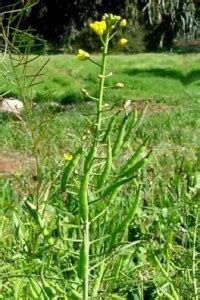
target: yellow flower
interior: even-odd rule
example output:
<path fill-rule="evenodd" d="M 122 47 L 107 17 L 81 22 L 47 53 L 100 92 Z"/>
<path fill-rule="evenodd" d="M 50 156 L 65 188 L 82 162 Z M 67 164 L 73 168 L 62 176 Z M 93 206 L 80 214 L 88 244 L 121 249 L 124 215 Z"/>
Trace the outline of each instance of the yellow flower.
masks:
<path fill-rule="evenodd" d="M 104 32 L 105 32 L 107 27 L 106 24 L 105 20 L 103 20 L 99 22 L 97 21 L 93 22 L 95 23 L 90 23 L 90 27 L 97 35 L 102 36 Z"/>
<path fill-rule="evenodd" d="M 124 27 L 128 24 L 127 23 L 126 19 L 122 19 L 120 23 L 119 24 L 120 27 Z"/>
<path fill-rule="evenodd" d="M 63 158 L 65 161 L 69 161 L 72 160 L 73 156 L 71 154 L 67 153 L 66 152 L 63 156 Z"/>
<path fill-rule="evenodd" d="M 123 48 L 128 42 L 129 41 L 125 38 L 121 38 L 118 42 L 117 44 L 119 48 Z"/>
<path fill-rule="evenodd" d="M 77 59 L 82 61 L 87 60 L 90 56 L 91 55 L 87 52 L 81 49 L 79 49 L 76 55 L 76 57 Z"/>

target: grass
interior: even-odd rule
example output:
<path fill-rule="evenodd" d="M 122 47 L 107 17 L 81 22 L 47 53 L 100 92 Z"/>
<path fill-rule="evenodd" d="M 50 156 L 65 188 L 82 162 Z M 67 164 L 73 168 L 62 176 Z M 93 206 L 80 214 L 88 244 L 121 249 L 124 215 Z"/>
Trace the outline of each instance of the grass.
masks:
<path fill-rule="evenodd" d="M 142 130 L 150 136 L 154 144 L 162 143 L 164 139 L 168 143 L 198 147 L 200 139 L 199 109 L 200 59 L 200 55 L 196 54 L 181 55 L 171 54 L 140 54 L 133 56 L 111 56 L 109 68 L 113 71 L 113 78 L 108 80 L 108 85 L 112 86 L 119 82 L 123 82 L 125 86 L 123 89 L 110 89 L 106 91 L 106 102 L 116 102 L 130 99 L 133 101 L 148 101 L 150 116 L 145 119 L 145 123 Z M 81 132 L 84 124 L 81 112 L 89 110 L 94 106 L 90 103 L 85 103 L 86 100 L 80 92 L 81 88 L 85 88 L 96 96 L 97 70 L 91 63 L 87 62 L 81 64 L 71 56 L 65 55 L 50 56 L 50 60 L 43 72 L 44 74 L 38 81 L 44 80 L 41 84 L 35 86 L 33 90 L 33 99 L 39 103 L 46 103 L 53 101 L 64 104 L 72 104 L 67 106 L 65 113 L 54 114 L 48 129 L 52 131 L 57 130 L 57 137 L 58 143 L 62 143 L 64 131 L 70 128 L 74 134 L 76 131 Z M 8 138 L 9 132 L 8 128 L 9 124 L 2 122 L 1 127 L 4 134 L 1 138 L 2 147 L 12 143 Z M 29 65 L 29 70 L 30 74 L 34 74 L 38 69 L 49 57 L 41 57 Z M 1 93 L 5 92 L 8 88 L 4 78 L 1 75 L 0 79 Z M 160 103 L 160 111 L 151 114 L 151 104 Z M 16 88 L 13 85 L 10 89 L 10 95 L 18 97 Z M 44 106 L 38 108 L 39 114 L 46 109 Z M 100 58 L 95 57 L 96 61 Z"/>
<path fill-rule="evenodd" d="M 108 91 L 107 96 L 107 101 L 115 101 L 121 98 L 126 98 L 136 100 L 138 99 L 169 103 L 170 105 L 179 103 L 182 104 L 189 101 L 197 101 L 200 94 L 199 89 L 199 77 L 200 73 L 199 69 L 200 59 L 200 55 L 196 54 L 181 55 L 171 54 L 139 54 L 132 56 L 111 56 L 110 61 L 110 68 L 113 73 L 113 77 L 107 83 L 112 85 L 118 82 L 124 82 L 125 86 L 120 92 L 115 90 Z M 44 74 L 38 81 L 45 80 L 39 85 L 35 86 L 33 93 L 35 101 L 42 101 L 46 99 L 45 95 L 49 93 L 48 99 L 63 103 L 80 102 L 83 98 L 79 90 L 84 87 L 96 94 L 95 85 L 98 81 L 96 77 L 97 71 L 96 67 L 87 61 L 82 64 L 75 60 L 73 56 L 64 55 L 51 56 L 50 61 L 45 68 Z M 42 56 L 29 66 L 29 74 L 34 74 L 49 57 Z M 9 90 L 4 77 L 0 78 L 1 93 Z M 10 85 L 9 89 L 11 95 L 17 96 L 16 88 Z M 98 61 L 98 56 L 93 56 Z"/>
<path fill-rule="evenodd" d="M 200 249 L 199 232 L 199 188 L 196 183 L 199 172 L 200 138 L 199 104 L 200 64 L 200 55 L 196 54 L 180 55 L 168 54 L 144 54 L 132 56 L 111 56 L 109 67 L 113 73 L 113 77 L 108 80 L 108 85 L 114 85 L 118 82 L 124 82 L 125 88 L 106 90 L 106 100 L 109 104 L 128 99 L 138 107 L 148 100 L 147 112 L 142 124 L 130 139 L 130 149 L 125 149 L 121 158 L 113 162 L 113 176 L 118 173 L 123 163 L 145 138 L 149 136 L 149 142 L 146 150 L 153 150 L 151 158 L 147 165 L 137 174 L 136 181 L 142 184 L 139 207 L 123 236 L 131 246 L 127 249 L 116 233 L 118 223 L 123 225 L 131 207 L 131 195 L 135 197 L 137 184 L 127 185 L 116 199 L 115 204 L 110 211 L 110 215 L 100 219 L 91 230 L 94 241 L 111 232 L 116 240 L 116 256 L 110 256 L 104 267 L 103 280 L 99 294 L 104 299 L 198 299 L 199 287 L 199 253 Z M 80 92 L 80 88 L 86 88 L 96 96 L 98 92 L 96 86 L 98 82 L 96 69 L 88 62 L 81 63 L 66 55 L 52 56 L 44 71 L 43 82 L 33 88 L 33 98 L 38 104 L 30 117 L 38 153 L 34 153 L 34 148 L 23 122 L 2 115 L 0 127 L 1 133 L 0 148 L 9 151 L 29 152 L 39 156 L 41 169 L 38 178 L 29 173 L 19 174 L 6 178 L 1 176 L 1 229 L 4 266 L 0 267 L 0 277 L 3 283 L 1 293 L 4 299 L 78 299 L 76 293 L 72 292 L 80 284 L 75 275 L 79 247 L 77 241 L 80 236 L 78 207 L 75 194 L 78 188 L 78 175 L 82 167 L 81 161 L 73 179 L 72 194 L 60 191 L 60 181 L 64 167 L 63 153 L 72 151 L 82 144 L 86 146 L 90 138 L 92 127 L 83 115 L 94 113 L 94 104 L 85 100 Z M 91 254 L 95 264 L 102 251 L 110 246 L 101 239 L 96 245 L 92 246 Z M 30 64 L 30 73 L 35 73 L 48 57 L 42 57 Z M 55 101 L 65 104 L 64 111 L 58 112 L 51 109 L 48 102 Z M 7 88 L 7 82 L 0 76 L 0 85 L 4 93 Z M 95 206 L 96 213 L 106 208 L 106 203 Z M 18 97 L 18 93 L 14 86 L 10 88 L 10 95 Z M 97 273 L 100 279 L 101 269 L 100 265 Z M 38 209 L 34 208 L 31 203 L 38 204 Z M 95 280 L 96 273 L 92 273 L 92 280 Z M 117 132 L 111 137 L 117 140 Z M 122 107 L 118 102 L 117 107 Z"/>

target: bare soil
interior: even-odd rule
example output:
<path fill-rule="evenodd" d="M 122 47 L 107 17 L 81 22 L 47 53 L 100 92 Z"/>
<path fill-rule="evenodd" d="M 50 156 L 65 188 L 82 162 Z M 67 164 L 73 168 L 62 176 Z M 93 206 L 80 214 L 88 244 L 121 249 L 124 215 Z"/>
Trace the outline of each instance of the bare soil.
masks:
<path fill-rule="evenodd" d="M 149 115 L 151 114 L 162 113 L 166 112 L 172 109 L 173 107 L 173 106 L 162 103 L 149 102 L 141 100 L 138 100 L 133 102 L 133 106 L 139 111 L 143 110 L 146 105 L 147 105 L 147 109 L 146 113 Z"/>
<path fill-rule="evenodd" d="M 14 174 L 12 175 L 26 171 L 30 171 L 34 169 L 35 163 L 35 159 L 32 157 L 23 154 L 19 154 L 14 152 L 5 153 L 4 151 L 4 153 L 0 153 L 0 174 L 8 175 L 10 174 Z"/>

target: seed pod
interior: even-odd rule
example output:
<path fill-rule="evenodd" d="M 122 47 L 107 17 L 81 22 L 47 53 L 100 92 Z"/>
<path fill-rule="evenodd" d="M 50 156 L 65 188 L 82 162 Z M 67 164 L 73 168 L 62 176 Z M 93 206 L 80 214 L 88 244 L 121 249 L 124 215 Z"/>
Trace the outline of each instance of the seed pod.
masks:
<path fill-rule="evenodd" d="M 110 173 L 112 165 L 112 149 L 110 137 L 108 137 L 107 152 L 107 158 L 104 170 L 103 170 L 102 174 L 99 179 L 99 188 L 101 188 L 106 181 L 106 180 Z"/>
<path fill-rule="evenodd" d="M 48 299 L 52 299 L 56 296 L 56 292 L 55 288 L 50 285 L 44 277 L 43 272 L 41 272 L 41 276 L 40 276 L 42 284 L 43 289 L 45 293 L 48 298 Z"/>
<path fill-rule="evenodd" d="M 92 170 L 92 164 L 96 151 L 96 143 L 94 143 L 89 152 L 85 160 L 84 167 L 84 174 L 82 179 L 81 182 L 79 193 L 79 209 L 81 218 L 85 221 L 88 219 L 88 213 L 89 209 L 88 204 L 88 188 L 91 170 Z"/>
<path fill-rule="evenodd" d="M 119 187 L 132 180 L 135 176 L 133 176 L 128 178 L 122 179 L 120 179 L 116 181 L 107 188 L 104 192 L 102 197 L 106 197 L 107 196 L 111 193 L 117 190 Z"/>
<path fill-rule="evenodd" d="M 120 173 L 122 173 L 126 170 L 132 167 L 136 162 L 145 149 L 149 139 L 147 138 L 137 149 L 130 159 L 127 162 L 121 169 Z"/>
<path fill-rule="evenodd" d="M 81 279 L 81 280 L 85 278 L 85 276 L 87 269 L 87 254 L 85 250 L 84 244 L 83 243 L 80 250 L 80 254 L 78 264 L 77 271 L 79 279 Z"/>
<path fill-rule="evenodd" d="M 33 298 L 34 299 L 39 299 L 43 300 L 44 299 L 43 294 L 41 287 L 37 281 L 31 278 L 29 278 L 30 285 L 30 289 L 31 295 Z"/>
<path fill-rule="evenodd" d="M 122 173 L 118 175 L 120 176 L 117 177 L 121 178 L 130 177 L 128 176 L 133 176 L 134 173 L 143 167 L 148 160 L 149 157 L 151 153 L 151 150 L 147 155 L 131 167 Z"/>
<path fill-rule="evenodd" d="M 114 115 L 111 119 L 105 132 L 102 140 L 102 143 L 105 143 L 107 140 L 109 135 L 113 130 L 114 126 L 115 126 L 118 113 Z"/>
<path fill-rule="evenodd" d="M 126 128 L 126 133 L 124 139 L 126 141 L 128 141 L 129 137 L 130 139 L 131 134 L 134 130 L 134 124 L 136 123 L 137 119 L 137 115 L 136 113 L 132 113 L 127 116 L 129 117 Z"/>
<path fill-rule="evenodd" d="M 142 122 L 145 115 L 147 108 L 147 104 L 142 111 L 139 117 L 137 118 L 132 131 L 134 134 L 140 126 Z"/>
<path fill-rule="evenodd" d="M 38 226 L 39 226 L 41 230 L 42 232 L 45 228 L 44 222 L 43 221 L 35 205 L 31 203 L 28 201 L 25 202 L 27 208 L 35 221 Z"/>
<path fill-rule="evenodd" d="M 113 148 L 113 156 L 116 156 L 119 152 L 120 151 L 124 141 L 125 131 L 126 133 L 126 127 L 128 119 L 126 115 L 123 120 L 119 129 L 118 135 L 116 139 L 116 141 Z"/>
<path fill-rule="evenodd" d="M 96 147 L 95 143 L 94 143 L 87 156 L 85 160 L 84 167 L 84 173 L 88 171 L 91 167 L 91 165 L 93 161 L 96 151 Z"/>
<path fill-rule="evenodd" d="M 137 192 L 136 196 L 131 206 L 127 215 L 124 220 L 120 223 L 118 227 L 117 232 L 124 232 L 129 225 L 133 218 L 137 210 L 139 204 L 140 196 L 140 191 L 141 189 L 140 186 Z"/>
<path fill-rule="evenodd" d="M 132 221 L 135 214 L 138 208 L 140 197 L 140 187 L 139 187 L 135 198 L 133 203 L 129 210 L 129 211 L 127 215 L 123 221 L 119 223 L 119 224 L 115 230 L 111 235 L 110 243 L 109 244 L 109 248 L 113 248 L 112 247 L 116 240 L 118 234 L 121 233 L 122 237 L 124 237 L 123 236 L 131 222 Z"/>
<path fill-rule="evenodd" d="M 77 165 L 79 160 L 82 153 L 82 148 L 79 148 L 75 154 L 74 155 L 71 161 L 70 160 L 66 166 L 65 166 L 61 179 L 61 191 L 64 191 L 67 183 L 69 180 L 69 179 L 74 171 Z"/>

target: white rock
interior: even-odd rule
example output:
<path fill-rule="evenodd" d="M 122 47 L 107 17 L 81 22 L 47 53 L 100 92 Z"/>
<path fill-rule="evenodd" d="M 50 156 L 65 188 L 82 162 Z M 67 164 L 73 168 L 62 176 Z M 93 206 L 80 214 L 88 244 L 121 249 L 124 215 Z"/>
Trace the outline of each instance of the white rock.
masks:
<path fill-rule="evenodd" d="M 6 112 L 18 114 L 22 111 L 24 107 L 23 103 L 19 100 L 10 98 L 6 98 L 2 100 L 1 109 L 1 111 Z"/>

